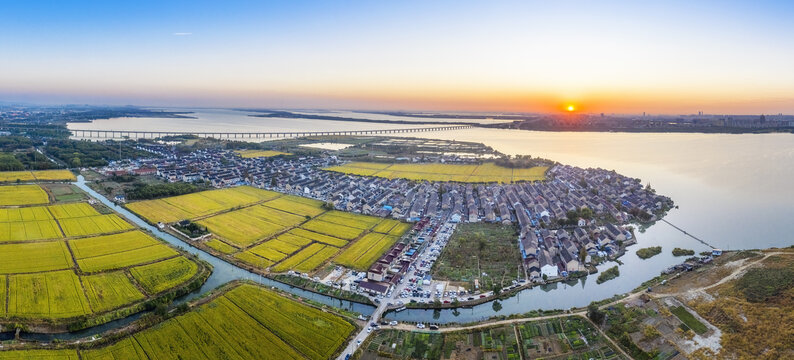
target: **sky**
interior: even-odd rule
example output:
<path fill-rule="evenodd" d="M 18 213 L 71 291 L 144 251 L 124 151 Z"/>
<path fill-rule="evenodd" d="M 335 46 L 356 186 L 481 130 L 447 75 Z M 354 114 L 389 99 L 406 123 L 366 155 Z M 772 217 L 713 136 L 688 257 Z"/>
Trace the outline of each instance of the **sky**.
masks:
<path fill-rule="evenodd" d="M 560 112 L 573 105 L 578 112 L 691 114 L 700 111 L 717 114 L 794 113 L 794 2 L 790 1 L 398 1 L 72 1 L 0 0 L 0 101 L 169 106 L 192 106 L 516 112 Z"/>

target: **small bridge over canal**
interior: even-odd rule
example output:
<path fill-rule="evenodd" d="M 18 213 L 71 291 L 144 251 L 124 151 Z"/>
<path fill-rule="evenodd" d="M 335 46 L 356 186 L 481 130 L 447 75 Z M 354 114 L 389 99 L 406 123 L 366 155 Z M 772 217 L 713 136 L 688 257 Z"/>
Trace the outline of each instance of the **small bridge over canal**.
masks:
<path fill-rule="evenodd" d="M 115 130 L 79 129 L 70 129 L 73 136 L 79 138 L 124 139 L 155 138 L 169 136 L 192 135 L 200 137 L 209 137 L 221 139 L 264 139 L 287 138 L 316 136 L 373 135 L 380 135 L 402 133 L 429 132 L 459 130 L 472 128 L 474 126 L 468 125 L 455 125 L 453 126 L 442 126 L 413 128 L 391 129 L 367 130 L 332 131 L 310 131 L 288 132 L 225 132 L 161 131 Z"/>

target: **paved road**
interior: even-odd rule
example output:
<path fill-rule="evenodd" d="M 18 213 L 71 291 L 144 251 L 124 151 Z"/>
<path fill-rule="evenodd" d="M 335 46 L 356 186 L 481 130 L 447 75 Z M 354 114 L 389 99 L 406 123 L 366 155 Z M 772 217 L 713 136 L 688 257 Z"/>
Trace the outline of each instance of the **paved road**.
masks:
<path fill-rule="evenodd" d="M 358 346 L 359 339 L 363 345 L 363 343 L 370 334 L 367 330 L 370 323 L 378 323 L 380 320 L 380 318 L 387 306 L 384 300 L 376 309 L 368 320 L 364 327 L 348 344 L 344 350 L 337 359 L 340 360 L 344 360 L 346 355 L 353 354 L 359 345 Z"/>

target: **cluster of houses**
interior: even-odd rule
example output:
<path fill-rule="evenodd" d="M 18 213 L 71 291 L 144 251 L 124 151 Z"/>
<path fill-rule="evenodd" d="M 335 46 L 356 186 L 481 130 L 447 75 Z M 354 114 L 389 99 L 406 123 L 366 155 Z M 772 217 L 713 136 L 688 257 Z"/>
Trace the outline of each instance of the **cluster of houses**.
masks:
<path fill-rule="evenodd" d="M 532 279 L 566 276 L 572 272 L 583 271 L 586 264 L 618 256 L 622 246 L 633 242 L 633 235 L 622 226 L 634 220 L 636 214 L 643 214 L 646 220 L 655 220 L 656 214 L 674 205 L 670 199 L 642 186 L 639 180 L 602 169 L 587 169 L 564 165 L 554 165 L 547 173 L 547 181 L 509 184 L 478 184 L 423 182 L 351 175 L 321 170 L 343 162 L 334 156 L 243 158 L 228 150 L 209 149 L 195 151 L 185 155 L 167 154 L 161 158 L 136 161 L 130 168 L 145 169 L 170 182 L 205 181 L 217 187 L 245 184 L 331 202 L 338 209 L 370 215 L 416 222 L 426 218 L 439 218 L 452 222 L 487 222 L 517 225 L 520 230 L 518 241 L 527 271 Z"/>

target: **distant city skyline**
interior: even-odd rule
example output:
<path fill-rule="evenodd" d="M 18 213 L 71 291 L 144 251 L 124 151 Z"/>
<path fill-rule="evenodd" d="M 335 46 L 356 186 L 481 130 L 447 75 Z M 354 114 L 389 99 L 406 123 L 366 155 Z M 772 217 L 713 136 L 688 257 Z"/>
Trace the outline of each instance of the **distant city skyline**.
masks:
<path fill-rule="evenodd" d="M 792 44 L 794 3 L 783 1 L 630 2 L 457 1 L 380 3 L 356 2 L 275 2 L 143 1 L 131 3 L 79 1 L 50 3 L 24 2 L 4 5 L 0 17 L 0 102 L 103 104 L 112 105 L 233 107 L 562 113 L 594 113 L 643 114 L 794 114 L 794 48 Z"/>

